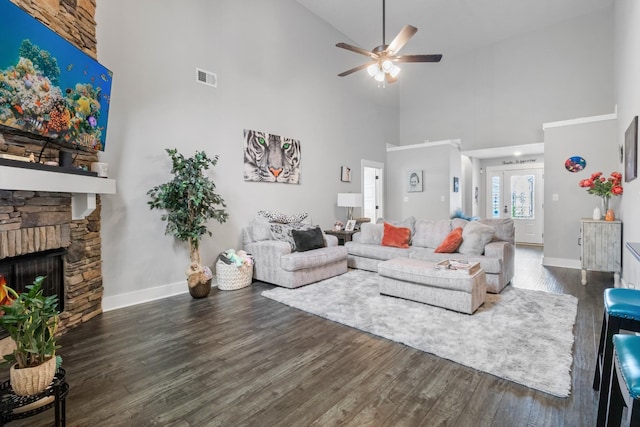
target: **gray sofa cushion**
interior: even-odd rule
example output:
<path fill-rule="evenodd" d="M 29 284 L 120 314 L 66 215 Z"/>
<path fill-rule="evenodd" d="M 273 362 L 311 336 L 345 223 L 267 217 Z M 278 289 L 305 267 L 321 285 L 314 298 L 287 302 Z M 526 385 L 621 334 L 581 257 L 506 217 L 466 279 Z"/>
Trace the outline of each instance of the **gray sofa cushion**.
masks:
<path fill-rule="evenodd" d="M 495 229 L 488 225 L 475 221 L 467 224 L 463 230 L 463 241 L 458 250 L 459 253 L 463 254 L 478 255 L 482 255 L 484 252 L 485 245 L 491 241 L 495 233 Z"/>
<path fill-rule="evenodd" d="M 286 271 L 295 271 L 303 269 L 319 267 L 335 262 L 347 259 L 347 249 L 343 246 L 326 247 L 304 252 L 296 252 L 289 254 L 280 256 L 280 267 Z"/>
<path fill-rule="evenodd" d="M 426 220 L 418 220 L 415 225 L 415 233 L 413 236 L 411 244 L 413 246 L 436 249 L 452 230 L 451 227 L 451 221 L 449 220 L 430 221 Z"/>
<path fill-rule="evenodd" d="M 354 241 L 345 243 L 345 246 L 348 250 L 349 254 L 356 256 L 358 256 L 380 260 L 387 260 L 395 258 L 407 258 L 409 255 L 410 248 L 406 249 L 384 246 L 353 242 Z"/>
<path fill-rule="evenodd" d="M 514 219 L 508 218 L 504 219 L 482 219 L 477 222 L 491 226 L 495 229 L 495 234 L 492 241 L 506 241 L 514 244 L 514 234 L 515 230 L 513 220 Z"/>

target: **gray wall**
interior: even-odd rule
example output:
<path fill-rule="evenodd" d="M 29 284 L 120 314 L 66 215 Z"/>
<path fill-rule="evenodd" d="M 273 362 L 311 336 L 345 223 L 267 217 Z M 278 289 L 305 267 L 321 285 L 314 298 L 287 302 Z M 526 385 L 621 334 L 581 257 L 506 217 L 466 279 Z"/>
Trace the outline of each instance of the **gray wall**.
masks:
<path fill-rule="evenodd" d="M 611 8 L 483 48 L 455 56 L 445 56 L 439 64 L 416 64 L 403 67 L 403 79 L 400 91 L 400 144 L 415 144 L 427 139 L 433 141 L 458 138 L 462 140 L 462 150 L 535 143 L 543 141 L 541 123 L 611 113 L 615 102 L 613 88 L 613 22 Z"/>
<path fill-rule="evenodd" d="M 336 42 L 349 40 L 293 0 L 231 1 L 108 0 L 99 2 L 97 11 L 99 60 L 114 72 L 112 103 L 107 150 L 101 158 L 110 164 L 110 177 L 117 179 L 118 195 L 102 197 L 105 302 L 109 305 L 112 297 L 128 294 L 128 302 L 146 298 L 145 290 L 169 284 L 178 289 L 188 262 L 188 247 L 165 234 L 159 211 L 148 210 L 146 190 L 170 179 L 170 163 L 163 149 L 173 147 L 188 156 L 198 149 L 221 157 L 211 175 L 228 206 L 229 220 L 226 224 L 210 223 L 213 236 L 204 238 L 201 245 L 204 262 L 212 266 L 219 251 L 240 247 L 241 230 L 261 208 L 290 213 L 309 211 L 313 222 L 329 228 L 339 213 L 343 217 L 345 210 L 336 208 L 337 192 L 361 191 L 360 158 L 385 162 L 385 142 L 398 140 L 398 89 L 378 90 L 365 72 L 341 79 L 335 74 L 356 65 L 358 58 L 334 47 Z M 300 139 L 302 148 L 302 185 L 248 183 L 243 180 L 243 131 L 247 127 Z M 196 66 L 218 74 L 218 89 L 213 89 L 195 82 Z M 352 167 L 352 183 L 340 183 L 340 165 Z"/>
<path fill-rule="evenodd" d="M 615 30 L 615 87 L 618 110 L 617 136 L 613 145 L 624 145 L 624 134 L 633 117 L 640 114 L 640 54 L 640 24 L 640 2 L 633 0 L 615 0 L 614 4 Z M 624 184 L 624 194 L 621 198 L 621 204 L 620 217 L 623 222 L 623 242 L 640 242 L 640 221 L 638 221 L 638 212 L 640 212 L 640 179 L 636 179 L 631 182 Z M 623 248 L 623 280 L 626 285 L 640 288 L 640 264 L 627 250 Z"/>
<path fill-rule="evenodd" d="M 545 131 L 545 193 L 544 197 L 545 215 L 544 238 L 544 264 L 574 267 L 579 267 L 580 249 L 577 243 L 580 229 L 580 218 L 585 217 L 590 218 L 595 207 L 601 205 L 601 199 L 597 196 L 589 194 L 585 189 L 578 186 L 579 181 L 589 177 L 596 172 L 602 172 L 607 178 L 613 171 L 620 171 L 616 139 L 617 120 L 607 120 L 592 123 L 550 128 Z M 564 163 L 567 158 L 577 155 L 583 157 L 587 164 L 583 171 L 572 173 L 566 170 Z M 619 212 L 620 197 L 612 197 L 612 204 L 615 211 Z M 558 194 L 558 201 L 553 200 L 553 194 Z"/>
<path fill-rule="evenodd" d="M 452 156 L 457 153 L 458 161 L 457 171 L 460 171 L 460 153 L 456 147 L 447 144 L 425 147 L 421 147 L 387 152 L 386 181 L 386 218 L 398 220 L 413 216 L 418 219 L 444 219 L 449 218 L 451 213 L 450 204 L 452 193 Z M 407 173 L 411 170 L 423 170 L 423 192 L 407 192 Z"/>

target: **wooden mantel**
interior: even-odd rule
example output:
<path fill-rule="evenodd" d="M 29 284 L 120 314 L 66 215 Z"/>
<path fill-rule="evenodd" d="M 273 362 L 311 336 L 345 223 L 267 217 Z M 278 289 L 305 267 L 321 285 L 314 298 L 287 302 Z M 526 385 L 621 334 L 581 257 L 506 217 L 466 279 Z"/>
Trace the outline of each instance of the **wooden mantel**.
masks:
<path fill-rule="evenodd" d="M 96 194 L 116 194 L 116 181 L 111 179 L 49 171 L 37 170 L 6 166 L 0 166 L 0 189 L 11 190 L 55 192 L 72 193 L 72 219 L 82 219 L 91 213 L 96 208 Z"/>

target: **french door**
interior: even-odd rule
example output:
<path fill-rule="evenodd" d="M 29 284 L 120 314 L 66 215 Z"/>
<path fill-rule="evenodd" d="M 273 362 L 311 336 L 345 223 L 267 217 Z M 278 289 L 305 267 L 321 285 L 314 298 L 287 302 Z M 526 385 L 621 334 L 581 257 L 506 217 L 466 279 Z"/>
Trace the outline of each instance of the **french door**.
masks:
<path fill-rule="evenodd" d="M 487 168 L 487 218 L 513 218 L 515 226 L 515 239 L 516 243 L 543 244 L 544 217 L 543 213 L 544 185 L 543 186 L 544 168 L 538 168 L 515 169 Z"/>

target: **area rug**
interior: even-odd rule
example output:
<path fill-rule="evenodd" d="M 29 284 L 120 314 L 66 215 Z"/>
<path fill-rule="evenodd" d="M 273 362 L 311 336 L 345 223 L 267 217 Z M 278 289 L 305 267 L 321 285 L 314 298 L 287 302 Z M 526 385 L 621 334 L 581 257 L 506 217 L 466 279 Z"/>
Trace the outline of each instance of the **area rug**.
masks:
<path fill-rule="evenodd" d="M 577 297 L 520 289 L 509 286 L 499 295 L 488 294 L 485 302 L 472 316 L 411 301 L 379 295 L 377 285 L 377 274 L 361 270 L 350 270 L 346 274 L 296 289 L 277 288 L 262 292 L 263 296 L 322 317 L 389 339 L 487 373 L 560 397 L 568 397 L 571 389 L 572 348 L 574 340 L 573 329 L 577 312 Z"/>

